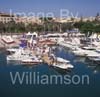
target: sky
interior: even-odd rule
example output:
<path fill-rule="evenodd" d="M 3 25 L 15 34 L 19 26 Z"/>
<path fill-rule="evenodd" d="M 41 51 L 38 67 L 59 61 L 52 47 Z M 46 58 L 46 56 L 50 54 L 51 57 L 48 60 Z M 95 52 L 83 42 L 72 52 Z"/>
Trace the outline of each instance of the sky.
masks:
<path fill-rule="evenodd" d="M 74 16 L 78 13 L 79 16 L 86 16 L 84 17 L 90 16 L 94 16 L 98 13 L 96 12 L 100 12 L 100 0 L 0 0 L 0 12 L 8 12 L 9 14 L 9 10 L 12 10 L 13 13 L 19 12 L 23 12 L 27 14 L 30 12 L 34 12 L 36 16 L 39 12 L 44 12 L 45 16 L 48 12 L 50 12 L 54 13 L 54 16 L 60 16 L 61 10 L 61 9 L 65 9 L 69 11 L 68 15 L 69 13 L 69 16 L 72 12 Z"/>

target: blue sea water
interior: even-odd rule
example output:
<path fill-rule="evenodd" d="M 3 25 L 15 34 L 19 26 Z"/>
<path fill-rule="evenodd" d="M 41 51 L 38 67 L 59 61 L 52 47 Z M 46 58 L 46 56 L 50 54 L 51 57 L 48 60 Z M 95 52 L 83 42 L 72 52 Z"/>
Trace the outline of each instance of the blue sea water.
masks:
<path fill-rule="evenodd" d="M 20 65 L 11 64 L 7 64 L 6 60 L 6 56 L 5 53 L 0 53 L 0 97 L 100 97 L 100 65 L 93 65 L 93 64 L 79 61 L 79 60 L 83 60 L 85 58 L 79 58 L 74 56 L 71 52 L 66 49 L 59 47 L 58 48 L 56 51 L 56 55 L 69 60 L 72 62 L 70 63 L 74 65 L 74 69 L 73 69 L 70 71 L 65 73 L 71 76 L 75 75 L 79 75 L 81 79 L 82 75 L 88 75 L 89 77 L 89 84 L 86 84 L 82 85 L 81 83 L 77 85 L 73 84 L 73 83 L 69 85 L 62 84 L 44 85 L 41 84 L 39 85 L 36 84 L 28 85 L 24 83 L 21 85 L 18 83 L 17 82 L 14 86 L 11 81 L 10 72 L 21 72 L 19 73 L 26 72 L 39 72 L 41 76 L 42 75 L 44 74 L 51 75 L 57 75 L 59 74 L 63 76 L 66 74 L 62 72 L 50 67 L 46 64 L 42 64 L 37 66 L 29 67 L 24 66 Z"/>

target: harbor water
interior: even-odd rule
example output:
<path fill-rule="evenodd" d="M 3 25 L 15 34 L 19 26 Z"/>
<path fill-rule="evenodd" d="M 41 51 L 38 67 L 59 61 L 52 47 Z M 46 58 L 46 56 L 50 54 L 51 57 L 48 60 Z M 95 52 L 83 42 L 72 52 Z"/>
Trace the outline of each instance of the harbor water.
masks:
<path fill-rule="evenodd" d="M 72 70 L 65 72 L 63 72 L 54 68 L 50 67 L 46 64 L 42 64 L 35 66 L 23 66 L 19 64 L 7 64 L 6 58 L 6 54 L 2 52 L 0 52 L 0 97 L 100 97 L 100 92 L 99 94 L 100 88 L 100 65 L 99 65 L 89 62 L 88 63 L 84 57 L 81 57 L 83 58 L 77 57 L 71 53 L 72 52 L 62 47 L 57 47 L 57 49 L 55 53 L 57 57 L 58 56 L 61 57 L 70 61 L 73 66 L 74 64 L 74 68 Z M 19 84 L 19 82 L 16 82 L 16 84 L 12 84 L 10 72 L 16 73 L 17 72 L 23 73 L 24 72 L 32 72 L 37 74 L 35 75 L 44 75 L 44 74 L 49 76 L 52 75 L 58 75 L 65 76 L 66 74 L 71 76 L 78 75 L 80 78 L 80 83 L 78 84 L 71 83 L 69 84 L 61 83 L 63 84 L 58 83 L 58 84 L 53 83 L 51 84 L 40 84 L 36 83 L 32 84 L 26 84 L 25 80 L 23 83 L 24 84 Z M 88 75 L 89 77 L 89 81 L 88 85 L 87 83 L 82 84 L 81 81 L 82 81 L 81 79 L 83 75 Z"/>

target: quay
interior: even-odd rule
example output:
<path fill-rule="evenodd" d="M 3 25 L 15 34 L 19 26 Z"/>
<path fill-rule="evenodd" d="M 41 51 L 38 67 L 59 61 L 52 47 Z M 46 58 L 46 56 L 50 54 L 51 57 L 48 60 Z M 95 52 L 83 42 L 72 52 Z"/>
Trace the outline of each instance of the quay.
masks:
<path fill-rule="evenodd" d="M 43 55 L 42 59 L 45 64 L 46 62 L 49 66 L 52 62 L 52 59 L 51 61 L 47 54 L 46 54 L 44 55 Z"/>

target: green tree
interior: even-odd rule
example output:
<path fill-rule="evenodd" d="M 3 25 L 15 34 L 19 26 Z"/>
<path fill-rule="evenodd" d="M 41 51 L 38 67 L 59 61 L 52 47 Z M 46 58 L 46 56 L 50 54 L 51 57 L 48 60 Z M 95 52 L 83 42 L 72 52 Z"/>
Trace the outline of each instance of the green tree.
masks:
<path fill-rule="evenodd" d="M 84 33 L 90 32 L 91 33 L 95 31 L 94 26 L 94 24 L 90 22 L 88 22 L 84 23 L 81 27 L 80 30 Z"/>
<path fill-rule="evenodd" d="M 5 26 L 4 23 L 0 22 L 0 33 L 5 32 L 4 28 L 5 30 Z"/>

